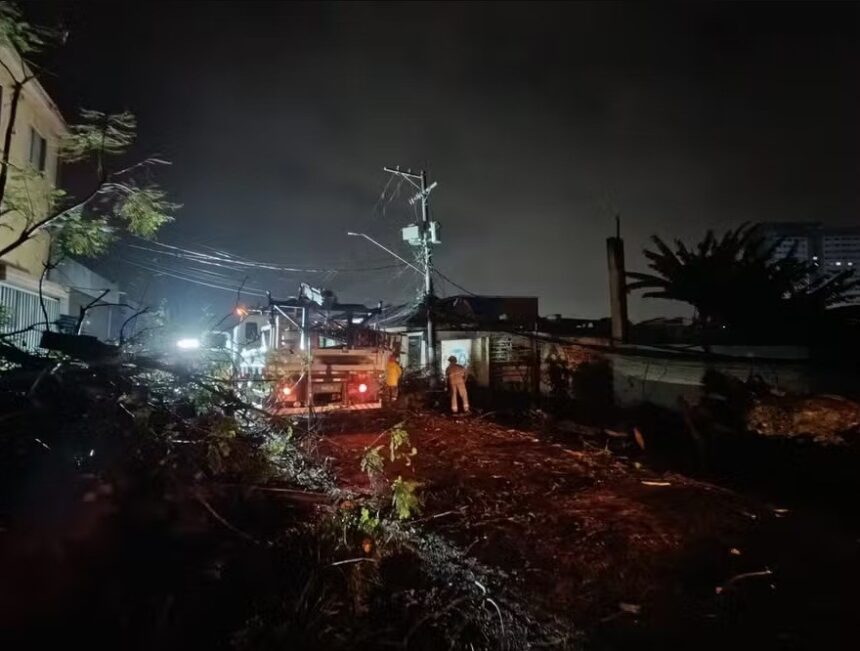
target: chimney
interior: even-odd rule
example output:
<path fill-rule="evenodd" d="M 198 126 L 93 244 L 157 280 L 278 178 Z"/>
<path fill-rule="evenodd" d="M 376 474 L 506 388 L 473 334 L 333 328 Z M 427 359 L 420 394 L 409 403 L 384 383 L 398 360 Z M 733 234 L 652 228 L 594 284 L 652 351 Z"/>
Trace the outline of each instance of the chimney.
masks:
<path fill-rule="evenodd" d="M 607 250 L 610 290 L 611 337 L 613 344 L 626 343 L 628 334 L 627 297 L 625 270 L 624 250 L 623 241 L 620 236 L 620 216 L 616 216 L 616 236 L 607 238 Z"/>

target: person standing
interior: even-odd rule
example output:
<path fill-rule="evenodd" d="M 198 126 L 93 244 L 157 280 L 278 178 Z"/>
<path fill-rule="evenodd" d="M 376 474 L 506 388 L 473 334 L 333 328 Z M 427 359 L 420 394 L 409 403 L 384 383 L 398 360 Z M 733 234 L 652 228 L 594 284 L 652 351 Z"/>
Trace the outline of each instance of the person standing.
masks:
<path fill-rule="evenodd" d="M 446 370 L 446 376 L 449 387 L 451 398 L 451 410 L 453 414 L 458 414 L 458 394 L 462 403 L 463 413 L 469 413 L 470 409 L 466 385 L 466 368 L 459 364 L 456 357 L 450 356 L 448 359 L 449 364 Z"/>
<path fill-rule="evenodd" d="M 399 388 L 399 384 L 403 371 L 395 353 L 392 353 L 389 357 L 386 367 L 386 390 L 389 403 L 393 405 L 398 400 Z"/>

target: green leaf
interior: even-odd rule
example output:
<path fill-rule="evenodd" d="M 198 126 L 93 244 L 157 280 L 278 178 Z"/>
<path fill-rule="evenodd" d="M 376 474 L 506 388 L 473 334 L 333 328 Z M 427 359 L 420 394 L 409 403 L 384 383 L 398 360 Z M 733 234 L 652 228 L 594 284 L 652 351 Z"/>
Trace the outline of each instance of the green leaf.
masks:
<path fill-rule="evenodd" d="M 365 533 L 372 535 L 378 531 L 381 525 L 380 520 L 376 516 L 371 514 L 370 510 L 366 506 L 362 506 L 358 524 L 358 528 Z"/>
<path fill-rule="evenodd" d="M 103 253 L 115 238 L 115 233 L 108 223 L 106 218 L 98 217 L 86 219 L 80 211 L 71 211 L 60 218 L 51 226 L 51 231 L 55 233 L 56 241 L 62 251 L 70 254 L 88 257 L 94 257 Z"/>
<path fill-rule="evenodd" d="M 361 459 L 360 466 L 361 471 L 367 474 L 371 479 L 382 474 L 384 469 L 384 461 L 380 453 L 383 447 L 382 445 L 367 449 Z"/>
<path fill-rule="evenodd" d="M 414 481 L 405 481 L 399 476 L 392 484 L 392 506 L 394 509 L 396 517 L 401 520 L 406 520 L 417 514 L 421 514 L 421 501 L 416 491 L 420 484 Z"/>
<path fill-rule="evenodd" d="M 181 206 L 167 200 L 165 192 L 154 186 L 142 188 L 134 186 L 125 186 L 117 208 L 117 215 L 126 222 L 127 229 L 133 234 L 145 238 L 151 238 L 164 224 L 174 220 L 171 214 Z"/>
<path fill-rule="evenodd" d="M 390 459 L 393 463 L 397 457 L 398 451 L 403 447 L 410 447 L 410 440 L 408 432 L 401 427 L 395 426 L 390 432 L 389 448 L 390 452 Z"/>

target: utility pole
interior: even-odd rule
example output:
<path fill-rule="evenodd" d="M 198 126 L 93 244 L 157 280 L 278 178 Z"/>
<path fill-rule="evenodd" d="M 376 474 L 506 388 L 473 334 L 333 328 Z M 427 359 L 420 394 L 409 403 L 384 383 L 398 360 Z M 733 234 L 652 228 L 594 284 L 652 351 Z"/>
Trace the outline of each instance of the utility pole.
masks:
<path fill-rule="evenodd" d="M 432 254 L 431 245 L 438 243 L 437 234 L 439 224 L 430 221 L 429 195 L 436 186 L 436 182 L 428 185 L 426 171 L 422 170 L 414 174 L 411 169 L 404 171 L 399 166 L 395 168 L 383 167 L 384 171 L 402 178 L 411 184 L 418 192 L 408 200 L 413 205 L 420 201 L 421 209 L 421 223 L 403 229 L 403 239 L 415 246 L 420 247 L 424 277 L 424 300 L 427 317 L 426 334 L 426 342 L 431 389 L 437 387 L 439 376 L 439 362 L 437 354 L 435 321 L 433 313 L 434 291 L 432 272 Z"/>
<path fill-rule="evenodd" d="M 615 237 L 607 238 L 607 251 L 610 291 L 611 339 L 613 345 L 627 343 L 628 333 L 627 294 L 624 247 L 620 231 L 620 216 L 616 216 L 616 232 Z"/>

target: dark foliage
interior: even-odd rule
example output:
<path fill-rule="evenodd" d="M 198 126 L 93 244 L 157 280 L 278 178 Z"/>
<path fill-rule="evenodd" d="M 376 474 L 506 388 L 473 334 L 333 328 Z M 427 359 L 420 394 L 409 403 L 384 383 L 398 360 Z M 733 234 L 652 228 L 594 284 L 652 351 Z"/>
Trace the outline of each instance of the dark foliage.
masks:
<path fill-rule="evenodd" d="M 860 283 L 850 269 L 833 274 L 822 273 L 813 263 L 798 259 L 791 254 L 777 259 L 774 254 L 781 242 L 766 243 L 759 229 L 750 224 L 744 224 L 718 238 L 711 230 L 693 249 L 676 239 L 674 250 L 658 236 L 651 237 L 656 249 L 643 251 L 654 273 L 627 273 L 633 281 L 627 285 L 630 290 L 645 289 L 644 297 L 675 300 L 687 303 L 695 308 L 699 323 L 706 328 L 728 329 L 734 334 L 752 340 L 768 337 L 770 341 L 807 341 L 834 323 L 826 309 L 843 301 L 846 294 Z"/>

